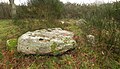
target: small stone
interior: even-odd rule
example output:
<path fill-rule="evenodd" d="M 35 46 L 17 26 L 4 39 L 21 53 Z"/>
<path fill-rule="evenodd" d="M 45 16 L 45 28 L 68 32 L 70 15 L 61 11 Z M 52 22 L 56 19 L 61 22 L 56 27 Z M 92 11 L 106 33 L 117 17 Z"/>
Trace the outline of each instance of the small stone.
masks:
<path fill-rule="evenodd" d="M 95 36 L 93 35 L 87 35 L 88 42 L 92 43 L 93 45 L 95 42 Z"/>
<path fill-rule="evenodd" d="M 78 19 L 80 20 L 76 21 L 76 25 L 82 27 L 82 26 L 87 24 L 87 22 L 83 19 Z"/>

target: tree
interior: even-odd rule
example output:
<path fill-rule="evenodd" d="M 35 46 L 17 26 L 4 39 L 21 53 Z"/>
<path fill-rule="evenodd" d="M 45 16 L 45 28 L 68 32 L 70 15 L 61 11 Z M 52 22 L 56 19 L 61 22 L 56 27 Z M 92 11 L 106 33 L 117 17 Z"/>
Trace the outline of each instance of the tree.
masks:
<path fill-rule="evenodd" d="M 9 0 L 11 7 L 11 14 L 12 18 L 15 18 L 16 16 L 16 6 L 14 2 L 14 0 Z"/>
<path fill-rule="evenodd" d="M 31 15 L 35 15 L 32 17 L 44 18 L 49 19 L 50 18 L 54 18 L 52 19 L 56 18 L 60 18 L 63 11 L 63 4 L 64 3 L 60 2 L 60 0 L 29 0 L 28 3 L 29 10 L 31 14 Z"/>
<path fill-rule="evenodd" d="M 5 3 L 0 3 L 0 19 L 9 18 L 10 18 L 10 8 L 9 4 Z"/>

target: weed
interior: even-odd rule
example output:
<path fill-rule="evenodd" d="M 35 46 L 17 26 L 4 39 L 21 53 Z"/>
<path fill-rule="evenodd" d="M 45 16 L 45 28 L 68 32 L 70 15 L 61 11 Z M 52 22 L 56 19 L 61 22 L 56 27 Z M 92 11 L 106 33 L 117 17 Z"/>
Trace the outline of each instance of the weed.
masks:
<path fill-rule="evenodd" d="M 17 44 L 17 39 L 9 39 L 8 41 L 7 39 L 6 45 L 8 48 L 8 50 L 14 50 L 16 48 Z"/>

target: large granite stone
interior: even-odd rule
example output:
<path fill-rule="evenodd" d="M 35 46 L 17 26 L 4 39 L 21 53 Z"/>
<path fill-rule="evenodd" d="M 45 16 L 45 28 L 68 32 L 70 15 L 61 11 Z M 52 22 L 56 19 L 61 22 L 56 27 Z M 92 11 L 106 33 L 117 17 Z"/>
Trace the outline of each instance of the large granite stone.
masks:
<path fill-rule="evenodd" d="M 17 51 L 20 52 L 27 54 L 51 54 L 55 55 L 60 54 L 69 50 L 73 48 L 75 48 L 76 44 L 76 42 L 73 38 L 74 34 L 71 32 L 64 30 L 63 30 L 60 28 L 50 28 L 52 29 L 47 29 L 37 30 L 32 32 L 28 32 L 24 34 L 20 37 L 19 36 L 18 42 Z"/>

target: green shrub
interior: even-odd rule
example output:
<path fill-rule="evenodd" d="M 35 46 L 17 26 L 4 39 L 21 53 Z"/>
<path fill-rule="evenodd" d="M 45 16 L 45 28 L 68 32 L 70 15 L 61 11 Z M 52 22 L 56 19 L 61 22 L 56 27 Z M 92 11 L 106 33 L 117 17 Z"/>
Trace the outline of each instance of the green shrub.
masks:
<path fill-rule="evenodd" d="M 7 40 L 6 44 L 8 48 L 8 50 L 14 50 L 16 48 L 17 44 L 17 39 L 10 39 L 8 40 Z"/>

